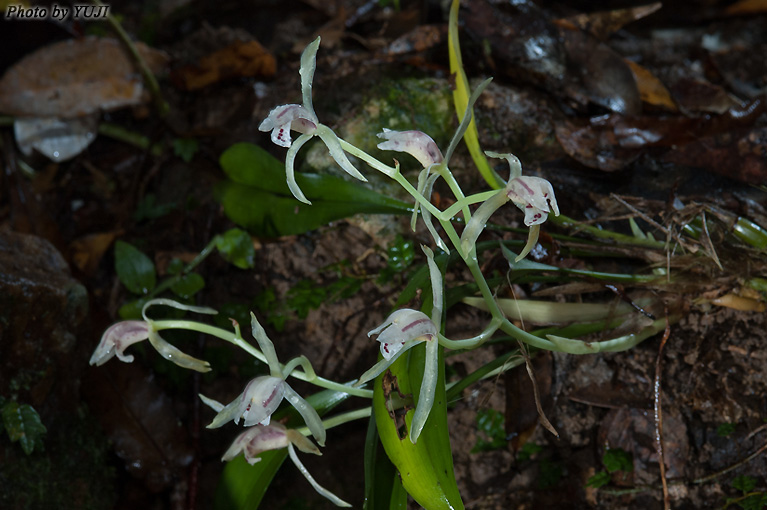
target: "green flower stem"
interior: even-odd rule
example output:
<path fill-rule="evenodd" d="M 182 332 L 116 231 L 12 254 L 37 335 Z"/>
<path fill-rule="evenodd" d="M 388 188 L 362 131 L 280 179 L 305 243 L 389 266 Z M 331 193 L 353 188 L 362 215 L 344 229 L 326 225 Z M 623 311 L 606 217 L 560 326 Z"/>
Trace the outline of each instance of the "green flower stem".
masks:
<path fill-rule="evenodd" d="M 446 182 L 456 198 L 458 203 L 462 204 L 461 210 L 462 210 L 465 222 L 469 222 L 471 215 L 468 205 L 465 201 L 465 196 L 460 186 L 446 164 L 442 163 L 437 170 Z M 446 219 L 444 220 L 450 219 L 452 215 L 445 217 L 439 219 Z"/>
<path fill-rule="evenodd" d="M 437 216 L 444 220 L 452 219 L 459 211 L 472 204 L 484 202 L 491 197 L 497 194 L 499 190 L 490 190 L 488 191 L 482 192 L 465 197 L 462 198 L 442 212 L 442 214 Z M 468 219 L 464 219 L 464 222 L 468 222 Z M 518 229 L 523 230 L 527 231 L 527 229 Z M 469 216 L 466 218 L 470 218 L 470 214 Z"/>
<path fill-rule="evenodd" d="M 339 141 L 343 150 L 367 163 L 368 165 L 386 175 L 393 178 L 399 172 L 398 168 L 388 166 L 372 156 L 348 142 L 339 137 Z"/>
<path fill-rule="evenodd" d="M 188 320 L 161 320 L 150 322 L 156 331 L 168 329 L 179 329 L 195 331 L 216 337 L 236 345 L 263 363 L 267 362 L 266 358 L 260 350 L 254 347 L 237 334 L 215 326 Z M 316 386 L 365 398 L 372 398 L 373 394 L 372 390 L 358 388 L 328 380 L 318 376 L 295 370 L 289 374 L 297 379 L 308 382 Z"/>
<path fill-rule="evenodd" d="M 493 317 L 487 327 L 480 333 L 472 338 L 459 340 L 451 340 L 441 334 L 438 336 L 440 344 L 449 349 L 457 350 L 462 349 L 473 349 L 481 345 L 491 338 L 494 333 L 498 330 L 502 321 L 495 317 Z"/>
<path fill-rule="evenodd" d="M 350 411 L 334 416 L 322 421 L 322 423 L 325 429 L 329 429 L 350 422 L 360 419 L 369 418 L 372 412 L 372 407 L 368 407 Z M 306 427 L 301 427 L 296 429 L 297 431 L 306 436 L 310 435 L 310 430 Z"/>

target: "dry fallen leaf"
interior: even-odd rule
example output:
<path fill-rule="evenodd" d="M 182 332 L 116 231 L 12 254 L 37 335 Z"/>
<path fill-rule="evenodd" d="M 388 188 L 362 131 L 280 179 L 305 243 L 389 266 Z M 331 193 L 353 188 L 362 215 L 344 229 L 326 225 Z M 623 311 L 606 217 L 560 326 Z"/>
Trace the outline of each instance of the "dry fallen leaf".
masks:
<path fill-rule="evenodd" d="M 630 60 L 625 60 L 633 74 L 639 90 L 641 100 L 650 105 L 667 109 L 674 112 L 678 111 L 677 107 L 665 85 L 654 75 L 648 70 L 642 66 Z"/>
<path fill-rule="evenodd" d="M 0 112 L 17 116 L 71 118 L 137 104 L 144 102 L 142 78 L 134 62 L 119 42 L 113 39 L 89 37 L 79 40 L 69 40 L 46 46 L 25 57 L 10 68 L 0 80 Z M 154 73 L 166 65 L 167 55 L 137 42 L 137 49 Z"/>
<path fill-rule="evenodd" d="M 171 76 L 172 81 L 180 88 L 187 90 L 197 90 L 221 81 L 241 77 L 253 77 L 268 78 L 273 76 L 276 71 L 276 58 L 258 42 L 253 40 L 247 42 L 237 41 L 222 49 L 202 57 L 196 65 L 188 65 L 174 70 Z"/>

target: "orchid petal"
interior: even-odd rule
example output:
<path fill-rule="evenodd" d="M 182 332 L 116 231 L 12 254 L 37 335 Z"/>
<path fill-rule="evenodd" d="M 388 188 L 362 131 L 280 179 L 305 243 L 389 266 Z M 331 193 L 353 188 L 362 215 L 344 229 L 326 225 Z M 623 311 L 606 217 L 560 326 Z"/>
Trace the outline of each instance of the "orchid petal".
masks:
<path fill-rule="evenodd" d="M 285 397 L 301 415 L 313 436 L 321 446 L 324 446 L 326 438 L 326 431 L 318 414 L 313 407 L 287 384 L 285 384 L 284 393 L 285 391 Z"/>
<path fill-rule="evenodd" d="M 257 426 L 247 429 L 237 437 L 229 448 L 222 457 L 222 461 L 229 461 L 242 453 L 249 464 L 253 465 L 262 459 L 257 456 L 266 451 L 276 450 L 289 447 L 290 443 L 286 428 L 277 422 L 275 424 L 267 426 Z"/>
<path fill-rule="evenodd" d="M 485 154 L 490 157 L 502 159 L 506 159 L 508 161 L 510 168 L 510 173 L 509 182 L 514 179 L 520 177 L 522 173 L 521 164 L 520 160 L 514 155 L 509 153 L 501 153 L 490 151 L 485 151 Z"/>
<path fill-rule="evenodd" d="M 270 370 L 271 377 L 285 378 L 281 368 L 273 343 L 269 338 L 253 312 L 251 312 L 251 321 L 252 333 L 265 357 Z"/>
<path fill-rule="evenodd" d="M 409 340 L 411 341 L 406 341 L 404 345 L 388 359 L 384 358 L 379 361 L 364 373 L 360 376 L 359 380 L 353 384 L 353 387 L 358 387 L 375 378 L 385 371 L 388 368 L 405 352 L 413 346 L 421 342 L 423 340 Z"/>
<path fill-rule="evenodd" d="M 144 321 L 137 321 L 123 321 L 112 325 L 104 332 L 98 345 L 94 351 L 88 364 L 100 366 L 116 355 L 120 361 L 131 363 L 134 359 L 133 355 L 124 355 L 125 348 L 133 344 L 148 339 L 149 324 Z"/>
<path fill-rule="evenodd" d="M 299 149 L 312 138 L 313 134 L 302 134 L 292 144 L 287 152 L 285 165 L 286 169 L 286 178 L 288 186 L 290 190 L 296 199 L 307 204 L 311 205 L 311 203 L 305 196 L 299 187 L 295 179 L 294 166 L 294 162 Z"/>
<path fill-rule="evenodd" d="M 538 240 L 540 228 L 540 224 L 535 224 L 530 226 L 528 238 L 526 244 L 520 254 L 515 258 L 515 262 L 518 262 L 524 258 L 536 245 Z"/>
<path fill-rule="evenodd" d="M 150 327 L 148 331 L 148 337 L 149 341 L 158 353 L 164 358 L 183 368 L 194 370 L 203 373 L 211 371 L 210 365 L 207 361 L 201 360 L 188 355 L 183 352 L 163 339 L 156 330 Z"/>
<path fill-rule="evenodd" d="M 475 211 L 461 235 L 461 249 L 466 256 L 475 245 L 479 236 L 484 229 L 487 222 L 494 212 L 508 201 L 505 190 L 500 190 L 495 194 L 482 203 L 479 208 Z"/>
<path fill-rule="evenodd" d="M 224 409 L 225 405 L 213 399 L 207 397 L 202 394 L 197 394 L 203 402 L 205 404 L 211 408 L 218 413 Z"/>
<path fill-rule="evenodd" d="M 321 456 L 322 454 L 318 447 L 311 441 L 298 431 L 294 429 L 288 429 L 287 434 L 288 440 L 301 451 L 305 453 L 310 453 L 316 455 Z"/>
<path fill-rule="evenodd" d="M 259 423 L 263 425 L 269 425 L 271 416 L 279 406 L 285 395 L 287 384 L 284 380 L 278 377 L 272 377 L 262 376 L 254 379 L 249 382 L 238 401 L 238 412 L 234 419 L 234 423 L 238 424 L 240 416 L 244 419 L 244 426 L 251 426 Z"/>
<path fill-rule="evenodd" d="M 432 165 L 442 163 L 444 158 L 437 145 L 432 138 L 425 133 L 416 130 L 402 131 L 394 131 L 383 127 L 383 131 L 376 136 L 387 141 L 378 144 L 377 147 L 382 150 L 388 150 L 408 153 L 421 163 L 422 167 L 426 168 Z"/>
<path fill-rule="evenodd" d="M 426 343 L 425 363 L 424 372 L 419 394 L 419 398 L 411 423 L 409 436 L 411 443 L 415 444 L 427 420 L 434 402 L 438 375 L 439 347 L 439 343 L 435 340 L 431 340 Z"/>
<path fill-rule="evenodd" d="M 337 135 L 328 127 L 320 123 L 317 128 L 316 133 L 324 143 L 328 149 L 331 156 L 346 173 L 364 182 L 368 180 L 352 165 L 342 148 Z"/>
<path fill-rule="evenodd" d="M 303 52 L 301 57 L 299 73 L 301 77 L 301 83 L 303 102 L 303 106 L 312 113 L 314 112 L 312 100 L 312 86 L 316 65 L 316 55 L 322 38 L 318 36 L 315 40 L 306 47 Z"/>
<path fill-rule="evenodd" d="M 298 457 L 291 443 L 287 446 L 289 455 L 294 464 L 317 492 L 321 495 L 329 500 L 336 505 L 342 507 L 351 507 L 351 505 L 338 497 L 320 485 L 311 475 L 298 458 Z"/>
<path fill-rule="evenodd" d="M 219 312 L 214 309 L 207 307 L 196 306 L 183 304 L 171 299 L 163 298 L 156 298 L 146 302 L 142 308 L 142 316 L 145 321 L 152 321 L 147 317 L 146 312 L 151 306 L 158 305 L 163 305 L 172 307 L 180 310 L 189 311 L 202 314 L 215 315 Z"/>
<path fill-rule="evenodd" d="M 304 134 L 310 134 L 314 132 L 319 122 L 314 113 L 301 105 L 291 104 L 287 104 L 278 106 L 271 110 L 268 116 L 261 123 L 258 128 L 262 132 L 271 131 L 271 141 L 277 145 L 288 148 L 291 146 L 292 140 L 290 134 L 291 129 Z"/>

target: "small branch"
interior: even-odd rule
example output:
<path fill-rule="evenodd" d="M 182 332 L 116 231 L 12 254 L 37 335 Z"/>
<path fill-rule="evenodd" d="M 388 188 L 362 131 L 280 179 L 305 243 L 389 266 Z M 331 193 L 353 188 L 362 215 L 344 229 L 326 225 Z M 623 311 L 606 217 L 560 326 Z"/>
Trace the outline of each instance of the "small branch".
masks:
<path fill-rule="evenodd" d="M 150 92 L 155 102 L 160 116 L 163 117 L 169 112 L 169 106 L 163 97 L 158 83 L 154 75 L 148 66 L 145 60 L 140 54 L 136 46 L 131 39 L 118 20 L 113 17 L 112 14 L 107 14 L 107 20 L 124 44 L 136 62 Z M 104 4 L 99 0 L 91 0 L 93 4 L 99 7 L 104 7 Z"/>
<path fill-rule="evenodd" d="M 664 510 L 670 510 L 670 500 L 666 478 L 664 449 L 663 444 L 663 433 L 662 410 L 661 392 L 662 362 L 663 349 L 670 335 L 670 324 L 668 318 L 668 314 L 666 309 L 666 326 L 662 337 L 656 362 L 654 384 L 654 401 L 655 419 L 656 449 L 659 459 L 660 473 L 663 492 Z"/>

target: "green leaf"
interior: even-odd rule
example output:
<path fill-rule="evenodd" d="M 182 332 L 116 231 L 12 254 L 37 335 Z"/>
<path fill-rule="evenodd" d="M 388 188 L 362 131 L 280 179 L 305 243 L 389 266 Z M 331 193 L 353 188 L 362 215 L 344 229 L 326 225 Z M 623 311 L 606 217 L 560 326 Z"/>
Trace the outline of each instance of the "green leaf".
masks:
<path fill-rule="evenodd" d="M 311 202 L 311 206 L 297 201 L 290 192 L 286 183 L 284 164 L 256 145 L 239 143 L 232 146 L 221 155 L 220 164 L 230 179 L 219 183 L 214 190 L 217 200 L 223 204 L 226 215 L 234 222 L 256 235 L 264 237 L 276 237 L 304 233 L 336 220 L 360 213 L 405 214 L 410 212 L 410 205 L 372 191 L 359 184 L 328 175 L 297 174 L 296 179 L 299 186 Z"/>
<path fill-rule="evenodd" d="M 594 475 L 589 478 L 586 483 L 586 487 L 599 488 L 608 484 L 611 480 L 611 476 L 605 471 L 600 471 Z"/>
<path fill-rule="evenodd" d="M 115 267 L 118 277 L 128 290 L 135 294 L 147 294 L 155 288 L 156 282 L 155 266 L 149 258 L 134 246 L 126 242 L 118 240 L 115 245 Z"/>
<path fill-rule="evenodd" d="M 464 506 L 455 479 L 447 420 L 447 409 L 444 378 L 444 352 L 440 347 L 439 372 L 434 403 L 426 423 L 416 444 L 410 442 L 409 429 L 418 399 L 425 361 L 425 344 L 421 343 L 411 349 L 392 364 L 390 368 L 375 380 L 373 406 L 380 439 L 389 458 L 399 471 L 403 486 L 418 504 L 430 510 L 463 510 Z M 405 396 L 412 395 L 413 404 L 407 408 L 403 423 L 399 413 L 394 414 L 394 419 L 389 413 L 387 401 L 400 393 Z M 396 389 L 387 388 L 388 395 L 384 394 L 383 377 L 389 377 L 388 381 L 396 381 Z"/>
<path fill-rule="evenodd" d="M 633 471 L 633 459 L 631 454 L 620 448 L 613 449 L 607 449 L 602 457 L 602 461 L 607 471 L 611 473 L 618 471 L 631 472 Z"/>
<path fill-rule="evenodd" d="M 173 146 L 174 154 L 179 157 L 185 162 L 188 163 L 191 161 L 198 150 L 199 145 L 196 139 L 177 138 L 173 140 Z"/>
<path fill-rule="evenodd" d="M 388 257 L 387 266 L 397 272 L 401 272 L 408 268 L 413 263 L 415 251 L 413 240 L 405 239 L 399 234 L 398 234 L 392 244 L 388 246 L 387 251 Z"/>
<path fill-rule="evenodd" d="M 140 222 L 144 220 L 151 220 L 159 218 L 166 215 L 172 211 L 176 206 L 176 202 L 164 203 L 158 203 L 155 195 L 150 193 L 144 196 L 138 204 L 136 210 L 133 215 L 133 217 L 136 222 Z"/>
<path fill-rule="evenodd" d="M 325 301 L 328 293 L 326 288 L 318 285 L 311 280 L 301 280 L 287 292 L 286 300 L 289 308 L 295 311 L 298 317 L 302 320 L 306 318 L 310 310 L 319 308 Z"/>
<path fill-rule="evenodd" d="M 172 292 L 183 299 L 188 300 L 196 293 L 205 287 L 205 282 L 202 276 L 196 273 L 190 273 L 181 277 L 179 281 L 173 284 L 171 287 Z"/>
<path fill-rule="evenodd" d="M 490 451 L 502 448 L 507 444 L 505 429 L 505 422 L 504 415 L 494 409 L 480 409 L 477 414 L 476 419 L 478 431 L 484 434 L 478 434 L 475 446 L 472 448 L 471 453 L 476 453 L 486 451 Z M 483 435 L 490 439 L 485 439 L 482 435 Z"/>
<path fill-rule="evenodd" d="M 216 237 L 216 246 L 223 258 L 228 262 L 241 269 L 249 269 L 254 267 L 254 262 L 255 252 L 252 239 L 247 233 L 237 227 L 229 230 L 222 235 Z"/>
<path fill-rule="evenodd" d="M 767 506 L 767 493 L 761 493 L 752 495 L 738 502 L 738 505 L 744 510 L 761 510 Z"/>
<path fill-rule="evenodd" d="M 539 453 L 543 450 L 542 446 L 535 443 L 530 442 L 526 442 L 519 450 L 517 456 L 517 461 L 526 461 L 530 459 L 533 455 Z"/>
<path fill-rule="evenodd" d="M 543 490 L 550 489 L 556 486 L 562 478 L 563 472 L 563 465 L 559 462 L 548 459 L 544 459 L 540 462 L 537 482 L 538 488 Z"/>
<path fill-rule="evenodd" d="M 735 424 L 731 423 L 723 423 L 718 426 L 716 432 L 717 436 L 722 437 L 727 437 L 732 434 L 735 430 Z"/>
<path fill-rule="evenodd" d="M 362 510 L 407 510 L 407 493 L 402 486 L 402 482 L 394 466 L 388 458 L 385 453 L 379 439 L 375 419 L 375 415 L 371 415 L 365 445 L 364 457 L 365 483 L 365 497 Z"/>
<path fill-rule="evenodd" d="M 20 442 L 22 448 L 27 455 L 31 454 L 35 448 L 42 450 L 42 437 L 46 432 L 46 428 L 42 423 L 38 414 L 32 406 L 11 401 L 4 404 L 2 410 L 2 419 L 3 425 L 9 437 L 12 442 Z"/>
<path fill-rule="evenodd" d="M 469 104 L 469 83 L 463 68 L 462 59 L 458 35 L 458 13 L 460 0 L 453 0 L 450 9 L 448 31 L 448 44 L 450 68 L 451 72 L 455 77 L 455 88 L 453 92 L 454 103 L 458 120 L 462 119 Z M 472 119 L 464 135 L 464 139 L 474 162 L 486 183 L 495 189 L 500 189 L 504 184 L 493 171 L 480 147 L 477 128 L 472 114 Z"/>
<path fill-rule="evenodd" d="M 118 309 L 118 314 L 122 320 L 138 320 L 142 318 L 142 314 L 141 313 L 144 306 L 149 299 L 148 297 L 145 297 L 125 303 Z"/>
<path fill-rule="evenodd" d="M 753 490 L 756 486 L 756 479 L 753 477 L 745 475 L 741 475 L 733 479 L 731 483 L 732 487 L 743 492 L 744 494 L 749 492 Z"/>

